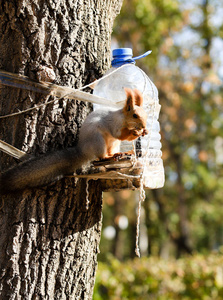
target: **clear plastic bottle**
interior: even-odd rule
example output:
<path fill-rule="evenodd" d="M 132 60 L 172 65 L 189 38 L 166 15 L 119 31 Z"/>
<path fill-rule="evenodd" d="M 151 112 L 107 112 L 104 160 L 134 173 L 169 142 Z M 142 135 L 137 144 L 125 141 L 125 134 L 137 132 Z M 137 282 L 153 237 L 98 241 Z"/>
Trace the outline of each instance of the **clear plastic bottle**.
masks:
<path fill-rule="evenodd" d="M 133 89 L 136 88 L 142 92 L 144 100 L 143 106 L 146 111 L 148 116 L 147 123 L 147 129 L 149 130 L 149 134 L 143 137 L 140 137 L 135 143 L 136 152 L 138 159 L 144 165 L 144 174 L 143 172 L 144 186 L 147 188 L 159 188 L 164 186 L 164 171 L 162 158 L 161 145 L 160 126 L 158 120 L 161 105 L 160 107 L 158 96 L 158 91 L 156 87 L 146 74 L 139 68 L 135 64 L 135 60 L 145 56 L 151 53 L 150 51 L 139 57 L 133 58 L 132 48 L 122 48 L 113 50 L 112 68 L 108 70 L 101 81 L 95 86 L 93 94 L 111 100 L 115 102 L 125 100 L 126 96 L 124 89 L 126 87 Z M 122 141 L 120 151 L 127 151 L 132 150 L 133 146 L 131 142 Z M 101 105 L 96 105 L 94 109 L 103 108 Z M 106 75 L 111 74 L 110 77 Z"/>

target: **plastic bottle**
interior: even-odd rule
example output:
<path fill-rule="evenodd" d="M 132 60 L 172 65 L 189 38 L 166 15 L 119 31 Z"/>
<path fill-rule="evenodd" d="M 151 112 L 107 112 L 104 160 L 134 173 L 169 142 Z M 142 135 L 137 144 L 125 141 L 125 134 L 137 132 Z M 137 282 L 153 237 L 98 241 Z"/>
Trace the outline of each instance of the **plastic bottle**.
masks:
<path fill-rule="evenodd" d="M 148 117 L 147 124 L 147 129 L 149 130 L 149 134 L 143 137 L 141 137 L 135 142 L 136 152 L 138 159 L 144 166 L 144 172 L 143 176 L 144 183 L 144 187 L 153 189 L 163 187 L 164 183 L 164 172 L 161 148 L 160 126 L 158 120 L 161 105 L 160 107 L 158 96 L 158 91 L 156 87 L 146 74 L 139 68 L 135 64 L 135 60 L 143 57 L 151 53 L 151 51 L 146 52 L 144 55 L 133 58 L 132 48 L 121 48 L 113 50 L 112 68 L 106 72 L 106 73 L 101 81 L 95 86 L 93 94 L 117 102 L 117 100 L 121 101 L 126 99 L 126 95 L 123 87 L 133 88 L 132 89 L 136 88 L 143 93 L 144 103 L 144 108 L 147 112 Z M 133 146 L 131 142 L 122 141 L 120 151 L 127 151 L 132 150 Z M 102 106 L 98 105 L 94 109 L 102 108 Z M 111 74 L 110 77 L 106 75 Z"/>

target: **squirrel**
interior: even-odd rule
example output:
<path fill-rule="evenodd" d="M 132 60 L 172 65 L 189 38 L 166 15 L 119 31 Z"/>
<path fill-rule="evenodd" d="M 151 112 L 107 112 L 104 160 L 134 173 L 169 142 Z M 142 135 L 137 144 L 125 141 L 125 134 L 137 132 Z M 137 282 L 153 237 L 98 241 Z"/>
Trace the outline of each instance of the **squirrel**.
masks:
<path fill-rule="evenodd" d="M 88 162 L 97 159 L 102 159 L 112 157 L 119 149 L 120 143 L 124 140 L 131 141 L 136 139 L 149 133 L 146 127 L 147 114 L 143 108 L 143 97 L 141 92 L 136 89 L 125 88 L 126 98 L 124 108 L 117 110 L 99 110 L 89 113 L 80 130 L 78 144 L 73 147 L 45 154 L 41 156 L 33 158 L 19 164 L 15 167 L 8 170 L 0 174 L 0 194 L 4 194 L 47 185 L 53 182 L 73 173 L 79 168 Z"/>

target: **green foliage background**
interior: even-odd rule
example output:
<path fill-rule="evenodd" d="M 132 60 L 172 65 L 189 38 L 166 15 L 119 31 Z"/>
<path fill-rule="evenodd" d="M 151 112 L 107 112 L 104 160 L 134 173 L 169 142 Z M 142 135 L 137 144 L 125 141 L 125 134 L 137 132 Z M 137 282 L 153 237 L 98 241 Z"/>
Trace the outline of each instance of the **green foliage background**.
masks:
<path fill-rule="evenodd" d="M 98 275 L 96 280 L 95 289 L 93 300 L 102 300 L 106 299 L 113 300 L 173 300 L 219 300 L 223 299 L 223 268 L 222 270 L 223 259 L 222 255 L 211 255 L 205 258 L 199 255 L 197 255 L 192 258 L 187 258 L 176 260 L 172 259 L 166 260 L 155 258 L 156 257 L 136 259 L 123 263 L 113 258 L 109 259 L 106 264 L 100 262 Z"/>
<path fill-rule="evenodd" d="M 216 271 L 215 267 L 222 264 L 221 257 L 210 253 L 221 249 L 223 242 L 223 101 L 222 93 L 223 65 L 223 2 L 215 0 L 194 0 L 190 1 L 178 0 L 124 0 L 121 14 L 117 17 L 113 37 L 119 47 L 132 47 L 135 57 L 151 49 L 153 54 L 136 62 L 145 71 L 157 86 L 161 107 L 160 122 L 161 128 L 163 156 L 166 180 L 164 188 L 147 191 L 147 198 L 144 203 L 141 224 L 141 241 L 146 239 L 147 247 L 143 248 L 142 255 L 148 258 L 120 263 L 116 260 L 105 265 L 108 253 L 112 253 L 116 258 L 122 261 L 134 257 L 137 193 L 127 191 L 104 195 L 104 210 L 103 227 L 112 226 L 116 232 L 115 238 L 109 241 L 102 235 L 100 260 L 105 262 L 99 265 L 95 299 L 223 299 L 222 286 L 218 286 L 216 279 L 222 271 Z M 128 227 L 124 230 L 119 228 L 119 220 L 124 214 L 128 219 Z M 182 291 L 175 292 L 165 285 L 164 280 L 173 285 L 175 279 Z M 104 285 L 110 297 L 100 298 L 100 289 Z M 117 281 L 113 288 L 109 279 L 105 283 L 101 277 L 106 275 Z M 121 290 L 126 290 L 127 295 L 119 293 L 115 298 L 119 284 Z M 189 255 L 199 253 L 201 254 L 184 260 L 183 255 Z M 127 280 L 122 272 L 129 273 L 132 280 Z M 149 293 L 150 297 L 146 298 L 143 293 Z M 113 264 L 119 265 L 120 272 Z M 197 270 L 193 275 L 193 265 Z M 172 259 L 181 257 L 180 261 Z M 143 268 L 145 263 L 149 269 Z M 142 288 L 148 288 L 146 292 Z M 182 273 L 177 272 L 181 269 Z"/>

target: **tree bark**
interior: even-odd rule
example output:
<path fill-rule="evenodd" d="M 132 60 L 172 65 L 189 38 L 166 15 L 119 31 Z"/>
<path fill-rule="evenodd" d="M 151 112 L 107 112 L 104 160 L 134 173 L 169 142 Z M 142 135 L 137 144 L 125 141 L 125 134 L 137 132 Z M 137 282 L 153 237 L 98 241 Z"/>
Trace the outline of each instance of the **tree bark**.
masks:
<path fill-rule="evenodd" d="M 14 195 L 8 195 L 1 199 L 2 205 L 0 220 L 0 299 L 91 299 L 93 291 L 96 270 L 101 228 L 102 193 L 100 183 L 93 181 L 89 181 L 89 209 L 86 208 L 86 181 L 72 178 L 66 178 L 50 186 Z M 26 0 L 4 1 L 0 5 L 0 68 L 6 71 L 23 74 L 33 79 L 43 78 L 45 70 L 52 69 L 55 74 L 55 83 L 77 88 L 98 78 L 108 68 L 110 60 L 110 37 L 114 18 L 119 12 L 122 0 L 56 0 Z M 42 108 L 16 117 L 0 120 L 0 139 L 24 151 L 35 155 L 75 145 L 78 137 L 78 131 L 84 119 L 91 109 L 90 104 L 62 99 Z M 1 87 L 0 92 L 1 116 L 28 108 L 52 99 L 52 97 L 9 87 Z M 0 152 L 1 171 L 13 166 L 17 162 Z M 54 76 L 50 76 L 47 80 L 54 80 Z"/>

